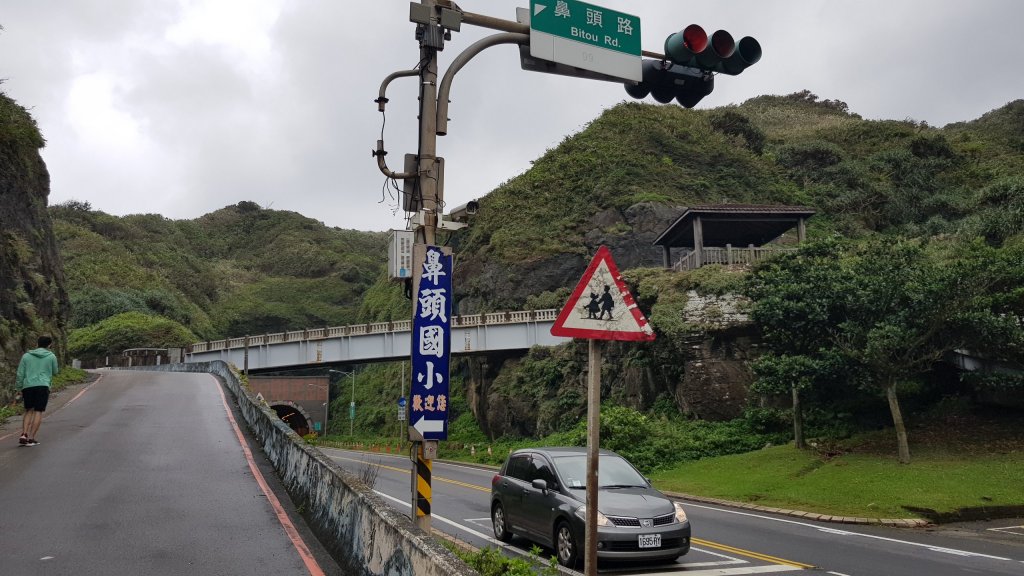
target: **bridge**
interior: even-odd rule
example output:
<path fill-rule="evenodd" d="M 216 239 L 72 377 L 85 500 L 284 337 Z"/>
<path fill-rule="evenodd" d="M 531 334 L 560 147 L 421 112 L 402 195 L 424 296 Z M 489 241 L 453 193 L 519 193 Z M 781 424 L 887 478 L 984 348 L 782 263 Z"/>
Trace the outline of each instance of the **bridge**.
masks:
<path fill-rule="evenodd" d="M 263 370 L 324 364 L 367 363 L 408 359 L 411 345 L 411 320 L 405 320 L 293 331 L 196 343 L 186 349 L 185 362 L 193 363 L 221 360 L 247 370 Z M 572 340 L 568 338 L 552 336 L 550 332 L 559 310 L 544 310 L 489 313 L 451 317 L 451 353 L 455 355 L 480 354 L 498 351 L 524 350 L 534 346 L 554 346 Z"/>

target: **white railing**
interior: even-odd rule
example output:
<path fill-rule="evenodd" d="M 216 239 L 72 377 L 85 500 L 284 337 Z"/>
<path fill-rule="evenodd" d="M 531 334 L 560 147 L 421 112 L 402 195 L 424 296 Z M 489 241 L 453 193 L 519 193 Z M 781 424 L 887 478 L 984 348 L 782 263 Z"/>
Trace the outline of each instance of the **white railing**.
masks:
<path fill-rule="evenodd" d="M 786 248 L 767 246 L 758 247 L 751 245 L 745 248 L 739 248 L 726 245 L 726 247 L 705 247 L 700 251 L 693 251 L 686 254 L 674 264 L 673 269 L 677 271 L 693 270 L 701 266 L 711 264 L 734 265 L 749 265 L 759 262 L 777 254 L 796 251 L 796 248 Z"/>
<path fill-rule="evenodd" d="M 289 342 L 396 332 L 406 332 L 411 330 L 411 320 L 389 322 L 382 322 L 274 333 L 247 337 L 235 337 L 223 340 L 193 343 L 189 348 L 190 353 L 195 353 L 238 348 L 250 347 Z M 554 321 L 557 317 L 559 310 L 549 309 L 547 310 L 500 312 L 452 317 L 451 326 L 456 327 L 513 324 Z"/>

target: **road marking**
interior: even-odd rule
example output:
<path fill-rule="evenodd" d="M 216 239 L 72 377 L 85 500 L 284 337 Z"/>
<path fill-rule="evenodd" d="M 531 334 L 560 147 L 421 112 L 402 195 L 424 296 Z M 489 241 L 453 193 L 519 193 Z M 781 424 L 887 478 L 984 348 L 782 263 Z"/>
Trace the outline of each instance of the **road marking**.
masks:
<path fill-rule="evenodd" d="M 598 574 L 629 574 L 639 576 L 671 576 L 684 572 L 688 576 L 738 576 L 744 574 L 770 574 L 778 572 L 791 572 L 802 569 L 791 566 L 772 565 L 768 566 L 745 566 L 741 568 L 716 568 L 709 570 L 690 570 L 691 564 L 677 564 L 675 567 L 652 572 L 647 569 L 598 570 Z M 574 575 L 580 572 L 573 572 Z"/>
<path fill-rule="evenodd" d="M 764 554 L 722 544 L 712 542 L 697 538 L 691 538 L 691 542 L 699 545 L 708 547 L 719 550 L 757 559 L 775 564 L 804 569 L 814 568 L 815 566 L 794 561 L 784 559 Z"/>
<path fill-rule="evenodd" d="M 844 535 L 842 536 L 854 535 L 855 533 L 849 531 L 830 528 L 819 528 L 819 531 L 824 533 L 836 535 Z"/>
<path fill-rule="evenodd" d="M 691 568 L 698 568 L 740 564 L 748 564 L 746 560 L 738 559 L 707 551 L 695 549 L 693 550 L 727 558 L 725 562 L 700 562 L 679 564 L 671 570 L 677 571 L 686 570 L 687 576 L 693 575 L 700 576 L 722 576 L 748 574 L 781 572 L 793 570 L 793 566 L 783 565 L 737 568 L 717 568 L 713 570 L 690 571 Z M 527 558 L 532 557 L 530 553 L 496 539 L 494 537 L 478 531 L 439 515 L 432 514 L 431 518 L 464 531 L 477 537 L 490 544 Z M 407 508 L 410 504 L 378 490 L 373 491 L 380 496 L 396 503 L 403 508 Z M 644 571 L 643 576 L 656 576 L 660 574 L 671 574 L 674 572 L 657 572 L 653 573 Z M 577 575 L 581 573 L 558 567 L 563 573 Z M 600 570 L 601 573 L 617 573 L 625 570 Z M 466 519 L 475 523 L 485 519 Z"/>
<path fill-rule="evenodd" d="M 411 470 L 386 465 L 379 462 L 373 462 L 369 460 L 357 459 L 339 456 L 330 456 L 330 458 L 337 460 L 342 460 L 372 465 L 389 470 L 407 474 L 411 474 Z M 443 482 L 475 490 L 489 493 L 491 489 L 467 483 L 452 479 L 436 476 L 432 476 L 432 480 Z"/>
<path fill-rule="evenodd" d="M 691 542 L 704 546 L 749 557 L 774 564 L 792 568 L 806 569 L 815 567 L 811 565 L 737 548 L 700 539 L 692 538 Z M 375 462 L 365 459 L 358 459 L 335 455 L 330 457 L 334 459 L 372 465 L 389 470 L 406 474 L 411 474 L 411 470 L 385 465 L 379 461 Z M 516 549 L 472 529 L 436 515 L 431 516 L 441 521 L 462 529 L 488 541 L 504 548 Z M 491 489 L 451 479 L 435 476 L 432 479 L 463 487 L 489 493 Z M 378 492 L 383 496 L 401 503 L 404 507 L 407 503 Z"/>
<path fill-rule="evenodd" d="M 985 558 L 1006 561 L 1013 561 L 1009 558 L 967 551 L 945 548 L 937 548 L 933 545 L 897 539 L 881 536 L 849 531 L 847 535 L 918 547 L 940 552 L 961 554 L 965 556 Z M 759 514 L 738 511 L 687 502 L 687 506 L 711 510 L 726 513 L 756 518 L 805 527 L 824 532 L 832 529 L 805 522 L 772 517 Z"/>
<path fill-rule="evenodd" d="M 212 374 L 210 377 L 219 393 L 229 421 L 239 442 L 248 465 L 260 488 L 267 498 L 272 507 L 279 522 L 303 563 L 311 576 L 325 576 L 324 572 L 288 517 L 281 504 L 270 488 L 257 466 L 250 450 L 228 404 L 226 396 L 218 380 Z"/>
<path fill-rule="evenodd" d="M 840 573 L 832 571 L 830 571 L 826 573 L 835 576 L 849 576 L 846 574 Z"/>
<path fill-rule="evenodd" d="M 432 514 L 431 518 L 467 532 L 485 541 L 498 547 L 515 553 L 528 558 L 530 554 L 506 543 L 500 541 L 486 534 L 465 526 L 436 514 Z M 374 490 L 375 493 L 384 498 L 399 504 L 402 508 L 409 509 L 410 503 L 401 500 L 378 490 Z"/>
<path fill-rule="evenodd" d="M 1024 536 L 1024 526 L 1012 526 L 1008 527 L 996 528 L 992 528 L 986 529 L 989 531 L 1006 533 L 1009 534 L 1020 535 Z M 1016 530 L 1020 529 L 1023 531 L 1017 532 L 1017 531 Z"/>

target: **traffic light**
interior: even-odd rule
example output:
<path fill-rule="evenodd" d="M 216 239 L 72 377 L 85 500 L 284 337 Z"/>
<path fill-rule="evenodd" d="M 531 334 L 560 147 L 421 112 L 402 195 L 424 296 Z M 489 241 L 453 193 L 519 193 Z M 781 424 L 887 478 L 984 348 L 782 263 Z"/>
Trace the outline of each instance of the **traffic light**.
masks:
<path fill-rule="evenodd" d="M 658 102 L 667 103 L 673 99 L 690 109 L 714 90 L 714 72 L 736 75 L 761 59 L 761 48 L 759 42 L 751 37 L 744 37 L 737 44 L 730 33 L 723 30 L 717 31 L 709 38 L 703 28 L 695 24 L 691 24 L 681 31 L 670 35 L 665 42 L 665 60 L 644 60 L 642 64 L 642 81 L 638 83 L 625 83 L 626 91 L 632 97 L 641 99 L 650 94 Z"/>
<path fill-rule="evenodd" d="M 642 64 L 643 80 L 639 83 L 626 83 L 625 87 L 628 94 L 636 99 L 643 99 L 649 94 L 658 102 L 666 104 L 674 99 L 686 108 L 692 108 L 704 97 L 710 94 L 714 88 L 714 79 L 713 75 L 691 67 L 677 65 L 664 61 L 646 59 Z"/>
<path fill-rule="evenodd" d="M 667 38 L 665 44 L 665 55 L 675 64 L 694 67 L 711 72 L 720 72 L 732 75 L 737 75 L 760 59 L 762 52 L 759 42 L 752 37 L 744 37 L 737 44 L 727 31 L 721 30 L 714 32 L 709 40 L 706 32 L 699 25 L 691 24 L 681 31 L 674 33 Z"/>

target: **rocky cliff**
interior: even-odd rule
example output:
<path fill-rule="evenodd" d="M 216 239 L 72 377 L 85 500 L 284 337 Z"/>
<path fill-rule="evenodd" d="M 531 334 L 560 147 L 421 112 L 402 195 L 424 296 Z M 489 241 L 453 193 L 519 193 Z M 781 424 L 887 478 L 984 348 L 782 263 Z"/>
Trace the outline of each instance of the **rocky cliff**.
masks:
<path fill-rule="evenodd" d="M 24 351 L 35 347 L 37 335 L 52 334 L 56 342 L 54 349 L 63 365 L 68 307 L 62 264 L 47 211 L 49 188 L 49 175 L 38 150 L 45 144 L 33 119 L 24 108 L 0 92 L 0 404 L 9 401 L 13 395 L 14 375 L 19 360 Z"/>
<path fill-rule="evenodd" d="M 759 337 L 747 314 L 750 300 L 735 294 L 702 294 L 696 290 L 687 290 L 683 304 L 665 322 L 677 321 L 686 333 L 684 337 L 664 337 L 652 343 L 608 343 L 604 346 L 601 400 L 648 412 L 668 409 L 706 420 L 725 420 L 740 417 L 747 406 L 752 375 L 749 362 L 760 353 Z M 492 438 L 507 436 L 537 437 L 569 429 L 586 415 L 587 345 L 584 340 L 555 348 L 534 348 L 525 357 L 497 354 L 466 360 L 464 372 L 469 406 L 487 435 Z M 681 273 L 661 272 L 667 278 Z"/>

